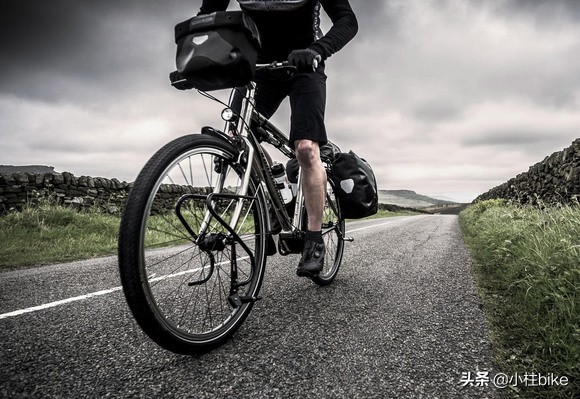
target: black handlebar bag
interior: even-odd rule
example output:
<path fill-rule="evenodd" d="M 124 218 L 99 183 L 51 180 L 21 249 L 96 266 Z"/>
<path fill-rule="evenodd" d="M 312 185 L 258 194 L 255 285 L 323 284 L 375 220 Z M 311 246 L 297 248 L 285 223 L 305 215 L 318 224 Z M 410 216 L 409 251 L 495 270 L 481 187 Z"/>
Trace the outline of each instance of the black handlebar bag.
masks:
<path fill-rule="evenodd" d="M 176 62 L 177 70 L 194 88 L 205 91 L 244 86 L 253 79 L 258 52 L 260 48 L 260 38 L 256 25 L 244 11 L 222 11 L 206 15 L 202 15 L 191 18 L 175 26 L 175 39 L 177 46 Z"/>

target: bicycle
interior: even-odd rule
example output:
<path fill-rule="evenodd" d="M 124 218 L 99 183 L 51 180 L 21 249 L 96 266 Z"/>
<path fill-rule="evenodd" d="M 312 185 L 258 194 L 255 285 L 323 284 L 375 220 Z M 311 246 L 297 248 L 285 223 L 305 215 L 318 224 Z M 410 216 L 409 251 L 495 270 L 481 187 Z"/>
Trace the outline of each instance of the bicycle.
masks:
<path fill-rule="evenodd" d="M 275 209 L 273 215 L 281 226 L 278 248 L 281 255 L 301 252 L 306 218 L 300 177 L 293 212 L 284 202 L 272 175 L 262 142 L 267 142 L 291 160 L 295 157 L 286 135 L 254 109 L 255 82 L 250 82 L 246 87 L 239 116 L 229 106 L 206 92 L 200 93 L 227 106 L 221 114 L 226 123 L 223 131 L 205 126 L 200 133 L 180 137 L 163 146 L 146 164 L 135 181 L 126 203 L 122 218 L 119 239 L 119 263 L 122 285 L 129 306 L 139 325 L 150 338 L 162 347 L 176 353 L 193 354 L 211 350 L 228 340 L 242 324 L 257 300 L 265 271 L 271 225 L 269 209 Z M 344 236 L 345 224 L 332 182 L 328 179 L 323 222 L 323 235 L 327 250 L 324 268 L 312 281 L 322 286 L 330 284 L 335 278 L 341 264 L 345 241 L 352 240 Z M 285 62 L 257 65 L 258 69 L 287 69 Z M 329 177 L 332 156 L 323 155 L 322 159 Z"/>

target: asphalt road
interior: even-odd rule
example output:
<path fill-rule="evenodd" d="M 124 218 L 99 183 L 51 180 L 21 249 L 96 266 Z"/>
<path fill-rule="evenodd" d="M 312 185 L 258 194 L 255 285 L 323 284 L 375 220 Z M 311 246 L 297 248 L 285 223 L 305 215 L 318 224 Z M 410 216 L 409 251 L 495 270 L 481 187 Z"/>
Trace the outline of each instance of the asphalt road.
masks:
<path fill-rule="evenodd" d="M 0 273 L 0 398 L 99 398 L 103 397 L 146 398 L 490 398 L 499 394 L 490 387 L 463 386 L 466 374 L 494 373 L 484 319 L 472 282 L 470 260 L 461 237 L 456 215 L 425 215 L 355 222 L 346 227 L 356 242 L 347 244 L 341 269 L 335 283 L 325 288 L 294 275 L 297 256 L 270 258 L 261 293 L 264 299 L 258 302 L 244 325 L 228 343 L 207 354 L 193 357 L 176 355 L 159 348 L 140 331 L 130 314 L 119 286 L 116 258 L 107 258 Z"/>

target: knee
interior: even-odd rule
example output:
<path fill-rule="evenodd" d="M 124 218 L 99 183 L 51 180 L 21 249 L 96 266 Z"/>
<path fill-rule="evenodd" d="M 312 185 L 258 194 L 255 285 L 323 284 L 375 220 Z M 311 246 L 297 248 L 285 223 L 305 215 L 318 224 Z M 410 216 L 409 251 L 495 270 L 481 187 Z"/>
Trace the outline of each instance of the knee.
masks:
<path fill-rule="evenodd" d="M 319 147 L 318 143 L 310 140 L 297 140 L 295 144 L 295 151 L 297 159 L 301 167 L 305 168 L 309 168 L 315 166 L 320 161 Z"/>

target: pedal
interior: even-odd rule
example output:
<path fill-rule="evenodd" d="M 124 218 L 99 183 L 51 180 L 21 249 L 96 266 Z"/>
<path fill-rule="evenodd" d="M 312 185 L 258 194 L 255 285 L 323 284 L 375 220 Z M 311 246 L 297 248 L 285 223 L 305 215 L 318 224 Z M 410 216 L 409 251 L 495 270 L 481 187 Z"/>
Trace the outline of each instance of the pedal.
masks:
<path fill-rule="evenodd" d="M 343 237 L 342 240 L 345 241 L 350 242 L 354 242 L 354 238 L 352 237 Z"/>
<path fill-rule="evenodd" d="M 304 240 L 303 236 L 293 233 L 283 232 L 279 234 L 278 246 L 278 250 L 281 255 L 285 256 L 291 254 L 298 254 L 302 253 L 304 246 Z"/>
<path fill-rule="evenodd" d="M 257 301 L 262 299 L 262 297 L 244 296 L 240 296 L 240 295 L 236 293 L 229 296 L 228 299 L 229 304 L 234 308 L 238 308 L 242 306 L 243 304 L 248 303 L 254 303 Z"/>
<path fill-rule="evenodd" d="M 290 255 L 288 254 L 292 253 L 290 249 L 287 244 L 283 241 L 280 241 L 279 239 L 278 249 L 278 253 L 279 251 L 280 255 L 285 256 Z"/>

